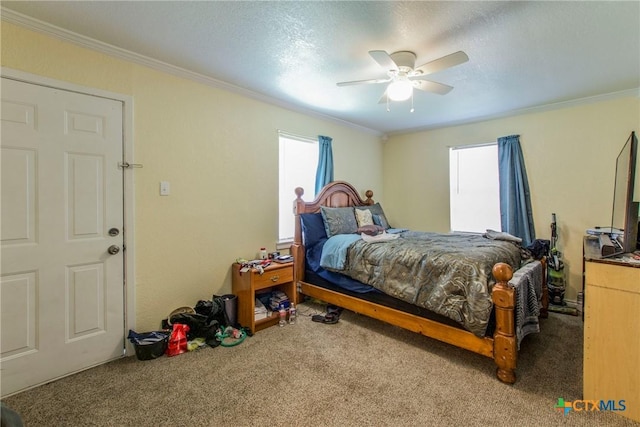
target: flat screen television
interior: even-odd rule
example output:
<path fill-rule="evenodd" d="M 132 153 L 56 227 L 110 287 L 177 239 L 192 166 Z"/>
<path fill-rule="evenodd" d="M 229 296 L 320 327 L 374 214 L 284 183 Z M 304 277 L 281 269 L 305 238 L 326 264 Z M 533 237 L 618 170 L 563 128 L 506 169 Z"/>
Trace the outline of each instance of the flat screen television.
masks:
<path fill-rule="evenodd" d="M 638 225 L 639 209 L 640 203 L 634 201 L 634 186 L 636 178 L 636 172 L 638 141 L 634 131 L 632 132 L 616 159 L 616 167 L 611 227 L 612 234 L 617 235 L 622 247 L 624 253 L 632 252 L 637 249 L 638 239 Z"/>

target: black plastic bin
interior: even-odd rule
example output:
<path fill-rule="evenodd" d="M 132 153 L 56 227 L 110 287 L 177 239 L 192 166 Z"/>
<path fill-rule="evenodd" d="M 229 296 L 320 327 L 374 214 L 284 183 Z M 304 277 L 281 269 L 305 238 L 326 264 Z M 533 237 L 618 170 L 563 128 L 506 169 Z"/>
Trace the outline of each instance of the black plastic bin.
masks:
<path fill-rule="evenodd" d="M 150 360 L 158 358 L 165 354 L 170 336 L 170 331 L 157 331 L 142 333 L 137 333 L 131 330 L 130 329 L 128 337 L 134 346 L 136 356 L 138 360 Z"/>

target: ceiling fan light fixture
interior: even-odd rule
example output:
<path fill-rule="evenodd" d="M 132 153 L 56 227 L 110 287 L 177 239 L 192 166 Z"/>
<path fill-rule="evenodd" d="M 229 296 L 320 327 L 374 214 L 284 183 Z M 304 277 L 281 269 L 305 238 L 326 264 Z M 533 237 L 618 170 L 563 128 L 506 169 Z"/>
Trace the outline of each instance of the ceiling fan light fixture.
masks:
<path fill-rule="evenodd" d="M 388 96 L 390 100 L 397 101 L 402 101 L 406 100 L 410 98 L 413 92 L 413 84 L 408 80 L 398 80 L 389 84 L 387 91 Z"/>

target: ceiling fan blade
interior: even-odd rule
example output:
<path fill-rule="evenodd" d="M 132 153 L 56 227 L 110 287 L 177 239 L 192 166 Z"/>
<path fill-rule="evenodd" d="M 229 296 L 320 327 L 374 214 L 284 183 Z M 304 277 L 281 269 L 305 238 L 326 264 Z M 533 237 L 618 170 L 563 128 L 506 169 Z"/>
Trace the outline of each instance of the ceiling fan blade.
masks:
<path fill-rule="evenodd" d="M 379 104 L 383 104 L 388 102 L 387 97 L 388 99 L 387 90 L 385 90 L 385 91 L 381 97 L 378 102 Z"/>
<path fill-rule="evenodd" d="M 398 71 L 398 67 L 391 57 L 386 51 L 380 50 L 372 50 L 368 52 L 372 58 L 386 71 Z"/>
<path fill-rule="evenodd" d="M 427 80 L 420 80 L 418 81 L 414 81 L 414 87 L 417 89 L 438 94 L 444 95 L 450 92 L 454 87 L 440 83 L 434 82 Z"/>
<path fill-rule="evenodd" d="M 373 79 L 365 80 L 353 81 L 341 82 L 337 83 L 337 86 L 344 86 L 362 84 L 373 84 L 386 83 L 391 81 L 390 77 L 383 79 Z"/>
<path fill-rule="evenodd" d="M 467 62 L 469 59 L 465 52 L 459 51 L 446 56 L 445 56 L 422 65 L 416 68 L 415 71 L 426 75 Z"/>

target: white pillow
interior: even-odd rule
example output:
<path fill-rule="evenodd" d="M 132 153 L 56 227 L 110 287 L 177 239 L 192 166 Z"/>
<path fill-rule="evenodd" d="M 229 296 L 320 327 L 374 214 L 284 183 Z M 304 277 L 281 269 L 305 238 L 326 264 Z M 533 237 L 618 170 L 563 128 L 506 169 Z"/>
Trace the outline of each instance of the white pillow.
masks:
<path fill-rule="evenodd" d="M 357 209 L 356 207 L 355 211 L 358 227 L 362 227 L 368 225 L 374 225 L 372 214 L 370 210 L 366 209 Z"/>

